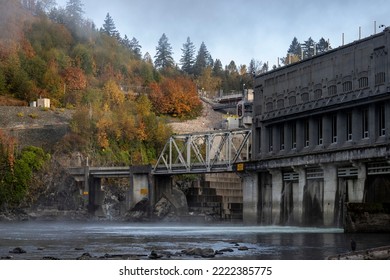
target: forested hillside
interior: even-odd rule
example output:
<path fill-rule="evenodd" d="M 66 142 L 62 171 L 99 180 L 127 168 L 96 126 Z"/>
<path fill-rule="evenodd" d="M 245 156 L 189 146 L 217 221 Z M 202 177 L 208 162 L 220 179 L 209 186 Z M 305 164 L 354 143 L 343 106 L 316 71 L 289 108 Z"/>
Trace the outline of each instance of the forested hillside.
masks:
<path fill-rule="evenodd" d="M 61 148 L 66 153 L 77 149 L 98 163 L 115 164 L 141 164 L 153 162 L 158 152 L 171 132 L 167 124 L 167 118 L 191 119 L 199 116 L 202 110 L 202 105 L 198 96 L 199 91 L 212 97 L 221 92 L 227 93 L 241 91 L 244 87 L 251 88 L 254 74 L 269 69 L 267 65 L 252 59 L 248 67 L 244 65 L 237 66 L 233 60 L 223 68 L 220 59 L 213 59 L 203 41 L 196 54 L 196 48 L 189 36 L 183 45 L 181 58 L 179 64 L 172 59 L 172 48 L 165 33 L 156 43 L 156 54 L 153 60 L 149 53 L 142 54 L 142 47 L 136 38 L 129 39 L 127 35 L 122 36 L 115 26 L 114 20 L 108 12 L 102 26 L 98 27 L 84 16 L 82 0 L 69 0 L 65 7 L 58 6 L 54 0 L 1 0 L 0 19 L 0 105 L 23 105 L 42 97 L 50 98 L 54 107 L 69 108 L 75 110 L 71 134 L 67 136 Z M 293 47 L 302 45 L 294 38 L 288 54 L 311 56 L 310 52 L 305 55 L 304 49 Z M 323 39 L 317 47 L 318 51 L 329 47 Z M 315 42 L 310 38 L 305 44 L 309 51 Z"/>

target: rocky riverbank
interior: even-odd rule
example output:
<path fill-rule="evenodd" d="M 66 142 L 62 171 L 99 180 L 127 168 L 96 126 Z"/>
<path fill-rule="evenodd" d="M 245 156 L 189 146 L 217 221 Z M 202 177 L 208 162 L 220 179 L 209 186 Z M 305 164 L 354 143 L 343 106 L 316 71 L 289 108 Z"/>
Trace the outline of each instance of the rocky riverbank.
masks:
<path fill-rule="evenodd" d="M 328 260 L 390 260 L 390 246 L 383 246 L 385 247 L 372 248 L 372 249 L 356 251 L 337 255 L 328 257 Z"/>
<path fill-rule="evenodd" d="M 247 251 L 251 248 L 235 243 L 230 246 L 219 250 L 215 250 L 212 248 L 205 248 L 199 247 L 183 249 L 183 250 L 175 252 L 167 251 L 152 250 L 149 254 L 126 253 L 120 254 L 114 254 L 94 255 L 88 252 L 82 247 L 73 248 L 72 250 L 81 254 L 73 259 L 80 260 L 137 260 L 148 259 L 152 260 L 177 259 L 197 259 L 201 258 L 208 259 L 240 251 Z M 4 260 L 21 259 L 23 255 L 28 253 L 28 251 L 21 247 L 16 247 L 8 252 L 8 255 L 0 256 L 0 259 Z M 48 255 L 41 258 L 43 260 L 61 260 L 61 258 Z M 45 251 L 44 247 L 37 247 L 36 251 Z"/>

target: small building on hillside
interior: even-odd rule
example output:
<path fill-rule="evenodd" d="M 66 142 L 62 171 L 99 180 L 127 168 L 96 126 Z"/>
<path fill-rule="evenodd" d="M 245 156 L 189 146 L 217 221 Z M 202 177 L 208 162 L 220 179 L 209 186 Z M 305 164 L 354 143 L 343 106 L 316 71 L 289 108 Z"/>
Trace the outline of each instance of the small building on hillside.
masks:
<path fill-rule="evenodd" d="M 50 99 L 46 98 L 39 98 L 37 101 L 37 107 L 46 108 L 50 108 Z"/>

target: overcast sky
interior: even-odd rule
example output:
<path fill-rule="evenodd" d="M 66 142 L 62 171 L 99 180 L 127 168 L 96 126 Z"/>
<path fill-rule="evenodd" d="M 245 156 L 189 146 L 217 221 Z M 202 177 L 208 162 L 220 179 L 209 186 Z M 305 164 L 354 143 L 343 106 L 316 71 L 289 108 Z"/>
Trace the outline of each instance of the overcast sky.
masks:
<path fill-rule="evenodd" d="M 175 62 L 179 63 L 182 53 L 181 49 L 189 36 L 198 50 L 202 40 L 214 59 L 220 59 L 223 65 L 229 64 L 233 59 L 237 66 L 244 64 L 248 65 L 252 58 L 263 62 L 269 62 L 270 66 L 276 64 L 278 57 L 285 57 L 294 36 L 301 44 L 311 36 L 316 43 L 322 37 L 330 42 L 334 49 L 342 44 L 342 33 L 346 44 L 358 39 L 360 26 L 362 38 L 374 35 L 374 26 L 376 21 L 376 32 L 384 30 L 379 25 L 390 25 L 390 1 L 386 0 L 327 0 L 296 0 L 290 1 L 282 0 L 106 0 L 81 0 L 84 4 L 85 17 L 91 19 L 99 29 L 102 26 L 107 13 L 111 15 L 121 36 L 135 37 L 142 47 L 142 54 L 149 52 L 153 59 L 159 39 L 165 33 L 173 49 Z M 59 6 L 65 7 L 67 0 L 56 0 Z"/>

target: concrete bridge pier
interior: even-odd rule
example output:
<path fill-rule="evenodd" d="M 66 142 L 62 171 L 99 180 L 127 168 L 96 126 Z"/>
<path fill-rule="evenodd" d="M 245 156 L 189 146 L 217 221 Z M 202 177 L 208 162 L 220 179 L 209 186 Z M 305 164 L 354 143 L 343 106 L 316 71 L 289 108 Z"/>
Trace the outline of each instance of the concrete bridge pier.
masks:
<path fill-rule="evenodd" d="M 104 199 L 104 193 L 101 188 L 101 178 L 93 176 L 89 176 L 88 179 L 88 185 L 89 189 L 88 196 L 88 211 L 92 214 L 98 215 L 102 214 L 102 207 Z"/>
<path fill-rule="evenodd" d="M 125 210 L 127 211 L 131 209 L 139 202 L 145 199 L 148 199 L 150 205 L 152 205 L 153 201 L 154 194 L 151 173 L 151 166 L 130 166 L 130 178 L 129 176 L 130 187 L 127 193 L 126 198 L 126 206 L 127 206 Z"/>

